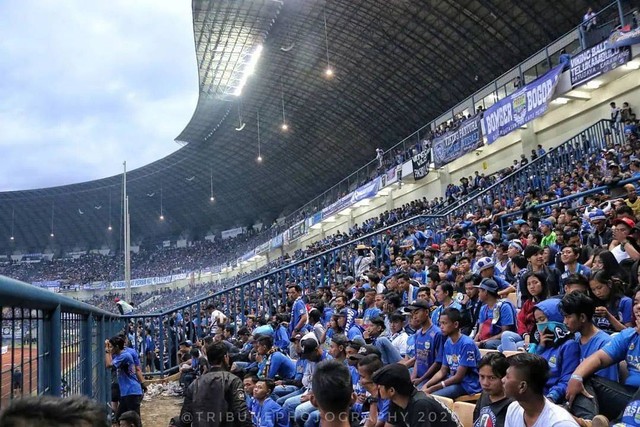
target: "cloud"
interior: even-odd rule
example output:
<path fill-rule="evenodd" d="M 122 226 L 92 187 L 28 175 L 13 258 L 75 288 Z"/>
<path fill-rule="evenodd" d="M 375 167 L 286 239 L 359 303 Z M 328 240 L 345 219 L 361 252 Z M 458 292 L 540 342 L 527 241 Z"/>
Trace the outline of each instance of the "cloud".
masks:
<path fill-rule="evenodd" d="M 173 140 L 186 126 L 195 108 L 198 92 L 197 68 L 194 50 L 191 4 L 189 0 L 137 1 L 111 0 L 27 0 L 19 2 L 0 2 L 0 112 L 0 146 L 4 160 L 0 173 L 1 191 L 46 187 L 73 183 L 110 176 L 121 172 L 122 161 L 127 160 L 129 169 L 139 167 L 163 157 L 180 148 Z"/>

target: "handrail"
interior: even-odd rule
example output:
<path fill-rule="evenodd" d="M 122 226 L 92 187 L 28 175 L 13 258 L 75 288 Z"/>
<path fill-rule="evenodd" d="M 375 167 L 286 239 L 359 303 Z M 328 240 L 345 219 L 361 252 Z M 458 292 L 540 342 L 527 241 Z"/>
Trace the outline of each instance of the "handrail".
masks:
<path fill-rule="evenodd" d="M 602 119 L 582 130 L 559 145 L 550 149 L 543 155 L 530 162 L 523 168 L 517 169 L 480 192 L 474 195 L 474 197 L 470 198 L 463 202 L 449 208 L 444 212 L 441 215 L 445 216 L 450 215 L 457 210 L 460 209 L 469 204 L 493 190 L 500 185 L 506 180 L 515 176 L 515 175 L 523 173 L 523 170 L 534 167 L 538 163 L 540 163 L 545 160 L 550 154 L 555 153 L 555 151 L 564 146 L 588 131 L 595 126 L 602 123 L 608 123 L 607 119 Z"/>
<path fill-rule="evenodd" d="M 120 317 L 116 314 L 105 311 L 96 307 L 71 298 L 54 293 L 32 285 L 27 284 L 5 276 L 0 276 L 0 300 L 3 306 L 9 306 L 14 305 L 34 309 L 52 310 L 60 307 L 62 311 L 80 314 L 90 314 L 99 316 L 114 317 Z"/>
<path fill-rule="evenodd" d="M 582 197 L 586 197 L 592 194 L 601 193 L 616 187 L 620 187 L 630 183 L 637 183 L 640 179 L 639 177 L 632 177 L 620 181 L 614 184 L 610 184 L 598 187 L 578 193 L 535 205 L 529 210 L 538 210 L 553 206 Z M 501 215 L 501 220 L 505 218 L 521 215 L 526 211 L 523 210 L 518 210 Z"/>
<path fill-rule="evenodd" d="M 426 220 L 444 217 L 441 215 L 420 214 L 372 232 L 368 234 L 341 244 L 316 254 L 259 275 L 253 278 L 247 279 L 237 284 L 225 289 L 218 291 L 213 294 L 204 296 L 179 306 L 167 310 L 160 313 L 148 314 L 144 314 L 145 317 L 155 317 L 169 314 L 175 311 L 182 310 L 187 307 L 210 298 L 230 292 L 262 279 L 263 277 L 274 275 L 292 268 L 296 266 L 326 255 L 351 245 L 357 242 L 371 238 L 381 234 L 388 230 L 422 219 Z M 124 318 L 136 318 L 141 316 L 141 313 L 122 316 Z"/>

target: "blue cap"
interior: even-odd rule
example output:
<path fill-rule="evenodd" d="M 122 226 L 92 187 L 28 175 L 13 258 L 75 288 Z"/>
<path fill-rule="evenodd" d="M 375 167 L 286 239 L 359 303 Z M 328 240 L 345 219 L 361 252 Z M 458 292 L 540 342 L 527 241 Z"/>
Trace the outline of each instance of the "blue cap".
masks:
<path fill-rule="evenodd" d="M 515 223 L 513 224 L 518 225 L 522 225 L 528 222 L 523 219 L 519 219 L 513 222 Z"/>

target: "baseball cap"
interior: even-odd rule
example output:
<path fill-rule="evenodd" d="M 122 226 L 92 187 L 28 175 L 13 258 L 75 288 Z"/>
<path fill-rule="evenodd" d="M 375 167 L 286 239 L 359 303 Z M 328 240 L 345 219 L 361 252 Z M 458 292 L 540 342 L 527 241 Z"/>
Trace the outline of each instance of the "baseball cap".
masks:
<path fill-rule="evenodd" d="M 483 257 L 477 261 L 475 266 L 477 271 L 480 272 L 486 269 L 494 266 L 494 264 L 491 258 L 489 257 Z"/>
<path fill-rule="evenodd" d="M 314 332 L 309 332 L 302 337 L 301 342 L 301 355 L 308 355 L 314 353 L 318 349 L 319 345 L 317 338 Z"/>
<path fill-rule="evenodd" d="M 629 218 L 624 217 L 622 218 L 617 218 L 613 220 L 613 225 L 623 224 L 629 227 L 630 228 L 634 228 L 635 226 L 635 222 Z"/>
<path fill-rule="evenodd" d="M 372 381 L 376 384 L 388 387 L 392 386 L 396 387 L 401 384 L 411 383 L 409 371 L 407 367 L 398 363 L 394 363 L 385 366 L 375 372 L 372 377 Z"/>
<path fill-rule="evenodd" d="M 488 291 L 493 293 L 497 293 L 499 288 L 497 283 L 494 279 L 486 278 L 481 281 L 479 285 L 475 286 L 474 287 Z"/>
<path fill-rule="evenodd" d="M 518 225 L 522 225 L 527 223 L 528 222 L 523 219 L 519 219 L 513 222 L 515 223 L 513 224 Z"/>
<path fill-rule="evenodd" d="M 355 282 L 355 280 L 353 276 L 346 276 L 344 279 L 344 281 L 347 281 L 353 283 Z"/>
<path fill-rule="evenodd" d="M 425 249 L 428 251 L 436 251 L 436 252 L 440 251 L 440 245 L 436 244 L 433 244 L 429 247 Z"/>
<path fill-rule="evenodd" d="M 427 301 L 423 299 L 416 299 L 415 301 L 407 306 L 407 310 L 412 311 L 422 309 L 429 310 L 431 306 L 430 302 Z"/>
<path fill-rule="evenodd" d="M 182 342 L 178 345 L 183 345 L 189 347 L 193 346 L 192 345 L 192 341 L 191 340 L 187 340 Z"/>
<path fill-rule="evenodd" d="M 545 226 L 551 228 L 553 227 L 553 225 L 551 221 L 547 219 L 542 219 L 544 220 L 540 220 L 539 225 L 540 226 Z"/>
<path fill-rule="evenodd" d="M 361 346 L 357 354 L 349 356 L 350 359 L 360 359 L 366 356 L 373 354 L 378 355 L 376 356 L 381 357 L 381 352 L 376 346 L 368 344 L 367 345 Z"/>

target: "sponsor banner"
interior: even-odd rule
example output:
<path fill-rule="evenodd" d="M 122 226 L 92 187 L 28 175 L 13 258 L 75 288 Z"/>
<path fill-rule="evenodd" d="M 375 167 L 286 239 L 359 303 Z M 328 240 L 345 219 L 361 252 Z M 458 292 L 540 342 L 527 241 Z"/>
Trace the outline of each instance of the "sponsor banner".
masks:
<path fill-rule="evenodd" d="M 482 132 L 488 144 L 495 142 L 500 137 L 506 135 L 545 113 L 552 98 L 564 65 L 554 68 L 541 77 L 508 96 L 498 101 L 485 111 L 482 120 Z"/>
<path fill-rule="evenodd" d="M 171 281 L 178 280 L 186 279 L 187 277 L 187 273 L 181 273 L 177 274 L 173 274 L 171 277 Z"/>
<path fill-rule="evenodd" d="M 371 197 L 375 196 L 380 189 L 381 180 L 380 176 L 371 181 L 371 182 L 356 189 L 352 194 L 352 203 L 355 203 L 365 199 L 371 198 Z"/>
<path fill-rule="evenodd" d="M 477 116 L 463 122 L 458 129 L 446 133 L 440 137 L 434 138 L 432 146 L 433 150 L 433 161 L 436 168 L 440 168 L 452 161 L 474 150 L 482 145 L 482 141 L 480 129 L 480 117 Z"/>
<path fill-rule="evenodd" d="M 289 229 L 290 236 L 290 241 L 293 241 L 299 238 L 307 232 L 306 223 L 307 222 L 303 220 L 295 224 L 291 227 Z"/>
<path fill-rule="evenodd" d="M 60 286 L 60 282 L 58 281 L 41 281 L 39 282 L 32 282 L 32 285 L 37 286 L 43 288 L 55 288 Z"/>
<path fill-rule="evenodd" d="M 427 150 L 420 153 L 412 157 L 412 163 L 414 180 L 419 180 L 427 176 L 429 172 L 429 163 L 431 163 L 431 151 Z"/>
<path fill-rule="evenodd" d="M 573 56 L 570 62 L 570 73 L 571 85 L 574 88 L 600 75 L 604 74 L 629 61 L 631 57 L 631 52 L 629 47 L 616 48 L 612 49 L 608 47 L 608 42 L 604 41 Z"/>
<path fill-rule="evenodd" d="M 640 27 L 633 29 L 631 29 L 627 28 L 614 31 L 609 37 L 607 41 L 609 48 L 618 48 L 627 46 L 631 46 L 640 43 Z"/>
<path fill-rule="evenodd" d="M 329 217 L 349 207 L 353 204 L 352 199 L 352 194 L 348 194 L 348 195 L 335 202 L 322 210 L 322 216 L 325 218 Z"/>
<path fill-rule="evenodd" d="M 245 232 L 245 228 L 241 227 L 225 230 L 222 231 L 221 234 L 222 239 L 226 239 L 235 237 Z"/>
<path fill-rule="evenodd" d="M 283 233 L 283 244 L 284 246 L 288 246 L 290 242 L 290 230 L 288 229 L 284 232 Z"/>
<path fill-rule="evenodd" d="M 283 246 L 283 234 L 281 233 L 271 239 L 271 248 L 274 249 L 279 248 Z"/>
<path fill-rule="evenodd" d="M 107 288 L 108 284 L 107 282 L 95 282 L 97 283 L 86 284 L 82 286 L 82 289 L 87 290 L 103 290 Z"/>
<path fill-rule="evenodd" d="M 215 266 L 211 267 L 210 271 L 215 274 L 220 273 L 222 270 L 222 266 L 220 265 Z"/>
<path fill-rule="evenodd" d="M 269 251 L 270 250 L 271 242 L 269 241 L 257 246 L 255 250 L 256 255 L 257 254 L 261 254 Z"/>
<path fill-rule="evenodd" d="M 134 279 L 130 280 L 132 288 L 151 285 L 166 284 L 172 282 L 172 276 L 164 276 L 162 277 L 142 278 Z M 126 288 L 126 281 L 115 281 L 111 283 L 111 289 L 122 289 Z"/>

